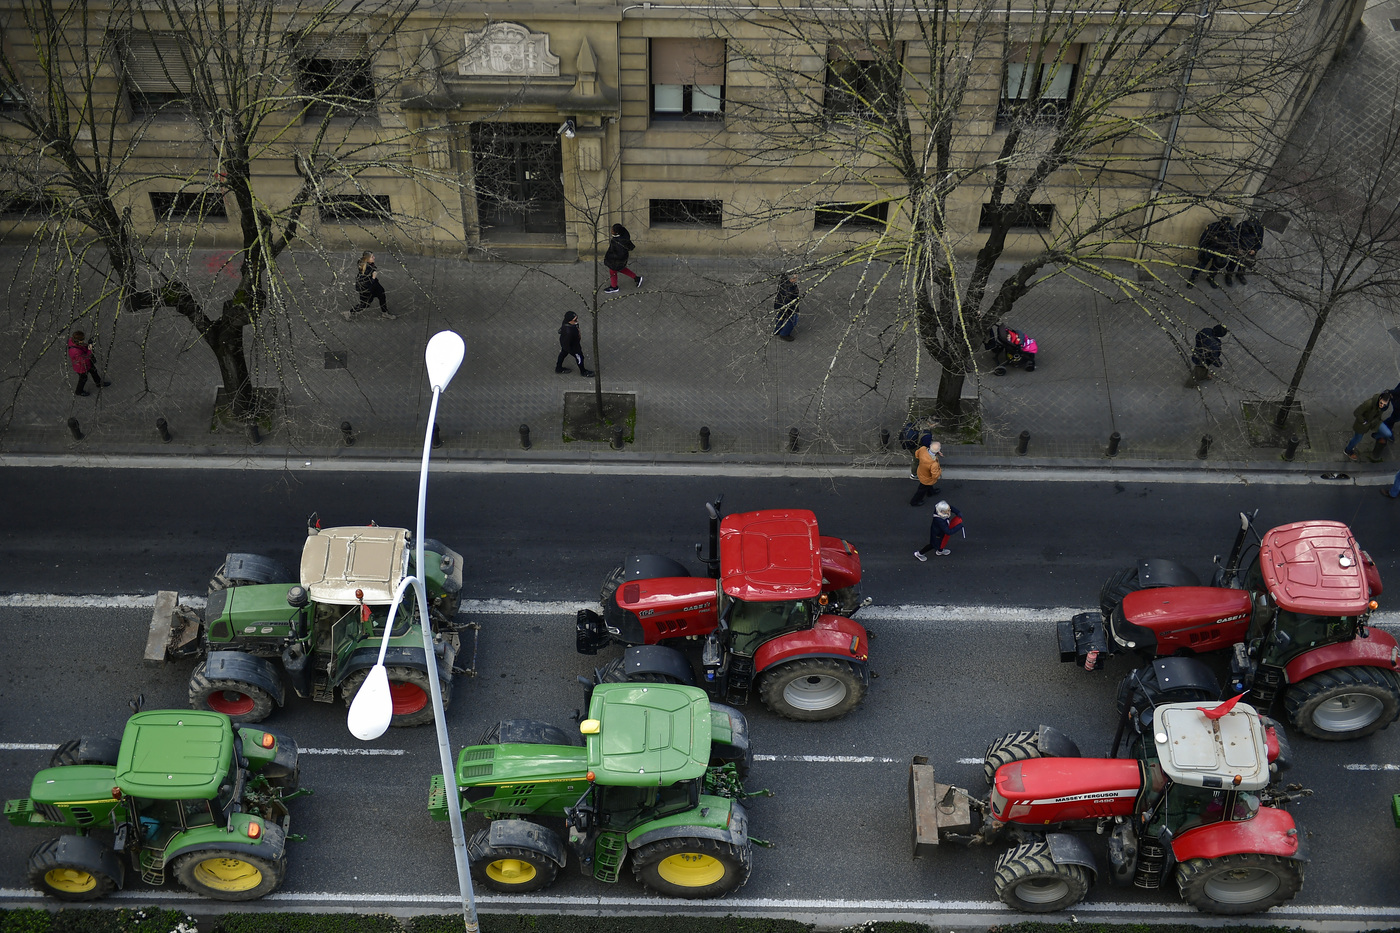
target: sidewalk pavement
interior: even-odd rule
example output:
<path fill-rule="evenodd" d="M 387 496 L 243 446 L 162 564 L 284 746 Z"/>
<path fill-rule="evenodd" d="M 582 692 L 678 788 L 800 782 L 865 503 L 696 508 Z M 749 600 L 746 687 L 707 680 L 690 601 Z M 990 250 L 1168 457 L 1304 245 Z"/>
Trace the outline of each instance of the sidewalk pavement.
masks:
<path fill-rule="evenodd" d="M 683 261 L 650 256 L 642 242 L 632 265 L 647 278 L 642 289 L 623 276 L 619 294 L 598 296 L 598 359 L 593 352 L 593 263 L 524 266 L 400 255 L 376 248 L 395 322 L 368 310 L 347 324 L 340 314 L 353 303 L 351 251 L 336 271 L 310 255 L 288 259 L 311 299 L 294 328 L 250 349 L 257 385 L 283 385 L 286 418 L 255 447 L 241 428 L 212 425 L 212 403 L 220 378 L 211 354 L 172 311 L 123 318 L 119 330 L 97 336 L 98 363 L 113 386 L 89 398 L 75 397 L 63 339 L 56 339 L 37 362 L 5 360 L 0 408 L 15 400 L 0 443 L 0 454 L 65 453 L 77 458 L 153 453 L 301 458 L 417 456 L 429 402 L 421 351 L 434 331 L 451 327 L 467 339 L 467 360 L 441 401 L 438 420 L 444 445 L 434 456 L 597 461 L 682 459 L 854 464 L 903 470 L 908 454 L 881 445 L 881 429 L 897 436 L 912 398 L 932 398 L 939 372 L 908 331 L 893 327 L 883 297 L 866 314 L 849 300 L 853 280 L 833 280 L 805 293 L 795 342 L 771 337 L 775 272 L 760 259 Z M 980 444 L 944 439 L 948 463 L 1059 463 L 1346 471 L 1389 475 L 1397 465 L 1352 464 L 1340 456 L 1356 404 L 1400 380 L 1400 322 L 1395 308 L 1358 307 L 1333 319 L 1312 357 L 1302 390 L 1309 436 L 1291 465 L 1281 462 L 1279 448 L 1252 447 L 1240 406 L 1249 399 L 1280 399 L 1308 332 L 1304 313 L 1251 285 L 1179 291 L 1152 314 L 1062 274 L 1038 285 L 1008 317 L 1040 341 L 1037 370 L 994 376 L 984 356 L 964 392 L 977 400 L 985 424 Z M 1390 28 L 1400 0 L 1372 3 L 1362 32 L 1328 75 L 1297 133 L 1315 133 L 1322 113 L 1368 122 L 1367 99 L 1386 99 L 1399 71 L 1400 33 Z M 594 380 L 554 373 L 558 326 L 568 309 L 581 314 L 586 366 L 601 373 L 603 391 L 635 394 L 635 434 L 620 452 L 603 443 L 565 439 L 564 394 L 592 390 Z M 1197 389 L 1183 386 L 1189 366 L 1182 352 L 1198 328 L 1219 320 L 1230 326 L 1222 373 Z M 7 344 L 21 332 L 19 313 L 10 308 L 4 326 Z M 165 417 L 174 440 L 162 445 L 154 423 Z M 1028 456 L 1016 455 L 1017 435 L 1030 431 Z M 1104 456 L 1112 433 L 1122 435 L 1116 459 Z M 349 421 L 357 442 L 347 448 L 338 427 Z M 711 451 L 700 451 L 700 427 L 709 427 Z M 528 425 L 532 448 L 522 450 L 520 425 Z M 1196 457 L 1206 434 L 1212 438 L 1206 460 Z M 77 418 L 81 441 L 70 435 L 69 418 Z"/>

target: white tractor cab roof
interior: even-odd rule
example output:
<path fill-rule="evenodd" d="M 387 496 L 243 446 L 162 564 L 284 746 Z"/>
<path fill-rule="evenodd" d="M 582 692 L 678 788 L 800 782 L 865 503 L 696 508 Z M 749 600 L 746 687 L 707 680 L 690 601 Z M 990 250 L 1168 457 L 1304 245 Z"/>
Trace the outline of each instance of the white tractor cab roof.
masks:
<path fill-rule="evenodd" d="M 369 605 L 387 605 L 392 603 L 396 587 L 407 573 L 408 533 L 406 529 L 372 526 L 350 526 L 311 530 L 305 542 L 300 568 L 300 580 L 314 602 L 328 604 L 354 604 L 360 601 L 356 594 L 357 589 L 363 591 L 363 602 Z"/>
<path fill-rule="evenodd" d="M 1172 781 L 1189 786 L 1257 791 L 1268 786 L 1270 775 L 1264 724 L 1253 707 L 1240 702 L 1218 719 L 1211 719 L 1203 711 L 1213 711 L 1224 704 L 1209 701 L 1165 704 L 1156 708 L 1153 723 L 1154 740 L 1161 765 Z"/>

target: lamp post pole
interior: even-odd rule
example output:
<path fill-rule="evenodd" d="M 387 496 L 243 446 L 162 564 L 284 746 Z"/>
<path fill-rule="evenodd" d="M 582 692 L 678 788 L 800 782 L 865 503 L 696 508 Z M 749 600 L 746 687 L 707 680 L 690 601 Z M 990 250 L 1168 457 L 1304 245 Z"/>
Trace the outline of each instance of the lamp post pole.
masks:
<path fill-rule="evenodd" d="M 348 714 L 348 728 L 357 738 L 368 741 L 383 735 L 392 720 L 392 701 L 384 660 L 395 617 L 406 590 L 411 586 L 416 594 L 442 772 L 453 841 L 453 849 L 466 933 L 478 933 L 479 929 L 459 802 L 455 793 L 455 778 L 427 603 L 423 548 L 428 470 L 436 413 L 440 396 L 462 363 L 465 353 L 464 341 L 453 331 L 441 331 L 430 339 L 425 352 L 428 373 L 433 392 L 421 460 L 415 538 L 415 575 L 400 582 L 391 605 L 378 660 L 354 698 Z"/>

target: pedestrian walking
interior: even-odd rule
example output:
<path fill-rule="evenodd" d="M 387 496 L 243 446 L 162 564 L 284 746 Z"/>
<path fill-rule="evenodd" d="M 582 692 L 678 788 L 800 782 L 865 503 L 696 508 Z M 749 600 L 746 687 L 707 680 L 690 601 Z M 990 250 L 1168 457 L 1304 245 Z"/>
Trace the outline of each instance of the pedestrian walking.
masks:
<path fill-rule="evenodd" d="M 938 483 L 942 476 L 941 458 L 941 446 L 939 442 L 930 440 L 927 445 L 918 447 L 916 451 L 916 472 L 912 474 L 918 482 L 918 486 L 909 504 L 916 507 L 921 506 L 926 498 L 939 492 Z"/>
<path fill-rule="evenodd" d="M 634 278 L 636 287 L 642 287 L 644 277 L 636 273 L 628 267 L 630 252 L 636 248 L 627 230 L 623 225 L 614 223 L 611 228 L 611 235 L 609 245 L 604 257 L 604 264 L 609 270 L 609 285 L 603 292 L 610 294 L 618 292 L 617 277 L 619 272 Z"/>
<path fill-rule="evenodd" d="M 1344 453 L 1349 459 L 1355 461 L 1359 458 L 1354 450 L 1367 432 L 1375 432 L 1371 435 L 1378 440 L 1382 439 L 1389 440 L 1394 436 L 1391 428 L 1385 424 L 1383 419 L 1387 408 L 1391 405 L 1392 395 L 1391 390 L 1385 390 L 1361 403 L 1354 411 L 1354 420 L 1352 428 L 1355 433 L 1344 449 Z M 1377 462 L 1381 459 L 1373 453 L 1371 457 L 1372 462 Z"/>
<path fill-rule="evenodd" d="M 1198 253 L 1196 265 L 1191 271 L 1187 283 L 1188 287 L 1193 287 L 1199 273 L 1205 272 L 1207 284 L 1216 290 L 1220 287 L 1215 280 L 1216 272 L 1225 268 L 1235 254 L 1237 247 L 1237 232 L 1232 220 L 1227 216 L 1222 216 L 1205 227 L 1198 241 Z"/>
<path fill-rule="evenodd" d="M 1264 239 L 1264 227 L 1261 220 L 1255 215 L 1251 215 L 1236 228 L 1236 251 L 1225 271 L 1225 285 L 1232 285 L 1232 274 L 1242 285 L 1247 283 L 1245 273 L 1253 271 L 1257 258 L 1257 253 L 1262 247 Z"/>
<path fill-rule="evenodd" d="M 79 375 L 74 395 L 86 397 L 90 394 L 85 388 L 88 378 L 92 378 L 96 388 L 110 387 L 112 383 L 103 379 L 95 365 L 95 359 L 93 351 L 87 342 L 85 332 L 75 330 L 68 341 L 67 350 L 73 371 Z"/>
<path fill-rule="evenodd" d="M 381 317 L 388 320 L 395 320 L 396 316 L 388 312 L 386 300 L 386 293 L 379 280 L 373 251 L 365 250 L 357 264 L 356 288 L 360 301 L 355 308 L 342 313 L 343 318 L 348 321 L 352 320 L 354 314 L 363 311 L 373 300 L 378 299 L 381 311 Z"/>
<path fill-rule="evenodd" d="M 578 315 L 572 311 L 566 313 L 559 331 L 559 341 L 561 349 L 556 361 L 555 373 L 568 373 L 573 371 L 563 365 L 566 358 L 571 357 L 575 360 L 583 377 L 593 377 L 594 372 L 585 368 L 582 350 Z"/>
<path fill-rule="evenodd" d="M 1228 329 L 1222 324 L 1217 324 L 1211 327 L 1206 327 L 1197 331 L 1191 359 L 1193 365 L 1191 374 L 1186 383 L 1186 387 L 1194 387 L 1200 382 L 1209 380 L 1214 372 L 1220 367 L 1222 360 L 1222 340 L 1228 333 Z"/>
<path fill-rule="evenodd" d="M 1388 498 L 1393 500 L 1400 497 L 1400 472 L 1397 472 L 1392 484 L 1388 489 L 1384 487 L 1380 487 L 1380 492 Z"/>
<path fill-rule="evenodd" d="M 930 528 L 929 541 L 924 547 L 914 552 L 914 556 L 921 562 L 926 562 L 928 553 L 932 551 L 937 556 L 948 556 L 952 551 L 946 546 L 954 532 L 960 532 L 965 539 L 966 533 L 959 510 L 950 506 L 947 501 L 939 501 L 936 505 Z"/>
<path fill-rule="evenodd" d="M 773 304 L 776 314 L 774 335 L 785 341 L 795 341 L 795 333 L 800 307 L 797 279 L 795 273 L 787 273 L 780 277 L 778 291 Z"/>

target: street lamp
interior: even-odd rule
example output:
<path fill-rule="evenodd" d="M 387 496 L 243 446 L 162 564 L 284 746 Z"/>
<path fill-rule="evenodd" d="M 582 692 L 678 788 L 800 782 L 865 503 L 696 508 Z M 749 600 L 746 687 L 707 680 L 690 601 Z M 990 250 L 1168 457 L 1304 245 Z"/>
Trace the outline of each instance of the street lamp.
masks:
<path fill-rule="evenodd" d="M 389 727 L 393 713 L 391 692 L 384 661 L 396 614 L 407 590 L 411 586 L 416 593 L 445 791 L 449 797 L 447 806 L 453 839 L 453 847 L 466 933 L 479 932 L 460 809 L 455 797 L 455 778 L 429 618 L 424 573 L 424 530 L 428 466 L 439 398 L 461 365 L 465 354 L 464 340 L 454 331 L 441 331 L 429 340 L 425 353 L 427 372 L 433 392 L 421 459 L 415 539 L 415 575 L 400 582 L 390 608 L 378 659 L 355 696 L 348 713 L 348 728 L 355 737 L 367 741 L 380 737 Z"/>

